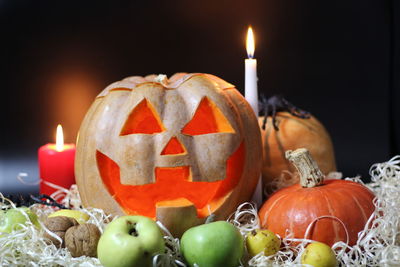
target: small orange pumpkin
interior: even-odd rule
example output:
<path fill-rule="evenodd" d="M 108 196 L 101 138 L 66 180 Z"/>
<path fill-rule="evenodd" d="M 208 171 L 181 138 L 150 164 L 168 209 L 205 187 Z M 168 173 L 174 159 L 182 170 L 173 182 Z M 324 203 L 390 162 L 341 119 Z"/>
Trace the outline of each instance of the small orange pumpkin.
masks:
<path fill-rule="evenodd" d="M 204 222 L 205 217 L 212 213 L 216 214 L 216 219 L 224 219 L 234 211 L 239 204 L 250 199 L 255 188 L 261 169 L 261 138 L 257 120 L 251 108 L 234 86 L 215 76 L 207 74 L 181 74 L 174 75 L 169 81 L 165 76 L 130 77 L 110 85 L 98 96 L 88 112 L 81 126 L 77 143 L 76 168 L 76 180 L 84 205 L 103 209 L 107 212 L 115 215 L 130 214 L 144 215 L 162 221 L 175 236 L 179 236 L 189 227 Z"/>
<path fill-rule="evenodd" d="M 299 149 L 293 152 L 288 150 L 286 154 L 289 160 L 294 163 L 300 174 L 301 183 L 284 188 L 274 193 L 263 205 L 259 212 L 262 227 L 270 230 L 284 237 L 288 230 L 293 233 L 295 238 L 307 238 L 328 244 L 330 246 L 336 242 L 341 241 L 346 242 L 348 233 L 349 241 L 349 245 L 354 245 L 358 238 L 358 234 L 364 227 L 375 208 L 373 203 L 374 195 L 369 189 L 362 185 L 351 181 L 339 180 L 324 180 L 324 177 L 317 165 L 306 149 Z M 310 231 L 305 235 L 308 227 Z"/>
<path fill-rule="evenodd" d="M 285 157 L 285 150 L 294 150 L 303 147 L 309 150 L 320 167 L 321 171 L 325 174 L 336 171 L 336 166 L 333 145 L 330 137 L 324 126 L 313 116 L 309 113 L 294 106 L 281 96 L 273 96 L 267 100 L 264 99 L 262 104 L 264 109 L 265 116 L 259 117 L 263 146 L 263 154 L 262 175 L 264 187 L 269 191 L 275 191 L 274 185 L 281 176 L 283 171 L 289 171 L 294 174 L 296 170 Z M 298 182 L 298 175 L 295 179 L 289 180 L 285 180 L 285 186 L 289 186 Z"/>

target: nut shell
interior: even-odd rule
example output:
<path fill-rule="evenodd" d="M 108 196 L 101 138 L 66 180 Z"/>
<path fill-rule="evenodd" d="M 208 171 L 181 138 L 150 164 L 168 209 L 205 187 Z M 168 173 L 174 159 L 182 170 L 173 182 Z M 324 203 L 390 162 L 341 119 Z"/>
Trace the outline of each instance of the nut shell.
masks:
<path fill-rule="evenodd" d="M 73 218 L 68 217 L 64 216 L 56 216 L 58 217 L 53 217 L 47 218 L 45 222 L 44 223 L 45 227 L 58 236 L 62 239 L 62 243 L 57 239 L 46 232 L 44 233 L 44 237 L 48 239 L 57 247 L 65 247 L 64 237 L 66 232 L 69 228 L 80 224 Z"/>
<path fill-rule="evenodd" d="M 97 226 L 93 224 L 87 223 L 85 224 L 79 225 L 71 227 L 68 229 L 65 235 L 65 241 L 66 247 L 70 252 L 73 257 L 88 256 L 93 257 L 97 257 L 97 245 L 100 238 L 101 234 Z"/>

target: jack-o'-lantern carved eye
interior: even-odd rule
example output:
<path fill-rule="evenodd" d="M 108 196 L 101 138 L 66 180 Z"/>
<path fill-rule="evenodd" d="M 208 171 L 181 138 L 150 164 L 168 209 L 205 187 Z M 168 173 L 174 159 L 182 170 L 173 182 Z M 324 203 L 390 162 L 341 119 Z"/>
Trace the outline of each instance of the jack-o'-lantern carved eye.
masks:
<path fill-rule="evenodd" d="M 143 99 L 131 112 L 128 117 L 121 131 L 120 136 L 128 135 L 133 134 L 149 134 L 160 133 L 166 130 L 165 129 L 161 122 L 161 121 L 156 111 L 147 99 Z"/>
<path fill-rule="evenodd" d="M 201 101 L 193 117 L 185 126 L 182 130 L 183 134 L 194 136 L 214 133 L 233 133 L 235 132 L 231 125 L 220 109 L 211 101 L 205 96 Z"/>

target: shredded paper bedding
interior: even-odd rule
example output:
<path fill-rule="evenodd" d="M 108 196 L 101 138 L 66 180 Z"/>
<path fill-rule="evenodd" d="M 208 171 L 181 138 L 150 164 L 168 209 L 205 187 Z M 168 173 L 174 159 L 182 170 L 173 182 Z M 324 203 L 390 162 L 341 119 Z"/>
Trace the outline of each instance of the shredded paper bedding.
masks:
<path fill-rule="evenodd" d="M 375 193 L 376 197 L 374 201 L 375 209 L 364 228 L 358 235 L 358 241 L 354 246 L 350 246 L 344 242 L 337 242 L 332 247 L 336 254 L 341 266 L 360 266 L 379 267 L 400 266 L 400 233 L 399 229 L 400 213 L 400 156 L 396 156 L 387 162 L 375 164 L 370 168 L 371 182 L 365 185 Z M 38 204 L 34 204 L 29 208 L 38 215 L 41 226 L 40 230 L 29 222 L 9 234 L 0 234 L 0 266 L 101 266 L 99 259 L 85 256 L 76 258 L 72 257 L 68 250 L 51 245 L 43 237 L 43 231 L 48 231 L 42 223 L 50 213 L 54 212 L 56 208 Z M 250 259 L 245 259 L 247 265 L 260 267 L 297 266 L 307 266 L 300 263 L 301 254 L 304 249 L 313 240 L 294 238 L 289 231 L 282 239 L 282 247 L 279 252 L 268 257 L 260 254 Z M 51 196 L 55 199 L 62 199 L 61 203 L 68 207 L 80 210 L 88 214 L 90 218 L 88 222 L 97 225 L 101 233 L 112 218 L 99 209 L 82 207 L 77 187 L 73 185 L 69 190 L 57 187 L 58 191 Z M 260 228 L 260 224 L 257 214 L 257 207 L 252 203 L 243 203 L 228 220 L 237 227 L 244 237 L 250 231 Z M 167 249 L 165 254 L 155 256 L 153 260 L 153 266 L 185 266 L 179 247 L 179 239 L 173 237 L 161 223 L 157 222 L 163 231 Z M 15 204 L 0 193 L 0 209 L 15 208 Z M 340 178 L 339 174 L 332 174 L 327 178 L 334 179 Z M 359 177 L 345 179 L 363 183 Z M 278 182 L 275 186 L 279 188 L 282 184 Z M 285 177 L 287 183 L 288 173 Z"/>

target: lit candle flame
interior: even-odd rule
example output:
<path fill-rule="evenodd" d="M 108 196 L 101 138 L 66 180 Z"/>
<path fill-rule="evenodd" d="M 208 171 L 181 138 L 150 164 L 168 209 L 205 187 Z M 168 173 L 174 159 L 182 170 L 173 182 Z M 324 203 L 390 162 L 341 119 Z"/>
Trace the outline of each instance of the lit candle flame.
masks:
<path fill-rule="evenodd" d="M 255 43 L 254 38 L 253 31 L 251 27 L 251 25 L 248 29 L 246 43 L 246 47 L 247 53 L 249 58 L 253 58 L 255 49 Z"/>
<path fill-rule="evenodd" d="M 57 127 L 56 138 L 56 151 L 60 152 L 64 150 L 64 140 L 62 127 L 59 123 Z"/>

